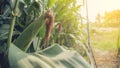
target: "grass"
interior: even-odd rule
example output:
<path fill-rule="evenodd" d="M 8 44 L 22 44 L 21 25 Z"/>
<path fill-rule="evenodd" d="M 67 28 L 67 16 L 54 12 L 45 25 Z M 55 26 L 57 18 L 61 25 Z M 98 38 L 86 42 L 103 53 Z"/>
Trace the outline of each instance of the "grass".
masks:
<path fill-rule="evenodd" d="M 92 27 L 91 30 L 91 44 L 93 48 L 103 50 L 115 50 L 117 44 L 118 30 L 113 28 L 109 29 L 110 28 L 105 28 L 103 29 L 95 27 L 94 30 Z"/>
<path fill-rule="evenodd" d="M 102 50 L 111 50 L 115 49 L 115 48 L 114 44 L 117 42 L 109 41 L 92 41 L 91 43 L 93 48 L 96 48 Z"/>

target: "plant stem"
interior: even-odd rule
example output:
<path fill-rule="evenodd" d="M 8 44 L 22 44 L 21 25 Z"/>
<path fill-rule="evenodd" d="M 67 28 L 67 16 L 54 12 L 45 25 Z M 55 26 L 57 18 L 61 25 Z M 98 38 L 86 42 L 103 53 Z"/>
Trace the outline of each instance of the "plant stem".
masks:
<path fill-rule="evenodd" d="M 13 10 L 13 17 L 11 22 L 10 27 L 8 38 L 7 42 L 8 46 L 9 47 L 12 41 L 12 37 L 14 29 L 15 22 L 16 20 L 17 12 L 18 4 L 18 0 L 16 0 L 14 9 Z"/>
<path fill-rule="evenodd" d="M 8 39 L 8 43 L 7 41 L 8 46 L 11 44 L 12 38 L 14 27 L 16 17 L 13 17 L 10 27 Z"/>

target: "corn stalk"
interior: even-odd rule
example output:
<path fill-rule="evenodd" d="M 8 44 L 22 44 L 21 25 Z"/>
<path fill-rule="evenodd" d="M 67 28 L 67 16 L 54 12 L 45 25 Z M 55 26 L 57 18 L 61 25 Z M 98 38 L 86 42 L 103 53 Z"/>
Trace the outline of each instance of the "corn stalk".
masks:
<path fill-rule="evenodd" d="M 18 14 L 18 12 L 17 12 L 19 0 L 16 0 L 15 3 L 15 8 L 14 6 L 12 13 L 13 11 L 13 17 L 11 22 L 10 27 L 8 38 L 7 44 L 8 46 L 9 47 L 12 41 L 13 31 L 14 31 L 14 27 L 16 20 L 16 18 Z"/>

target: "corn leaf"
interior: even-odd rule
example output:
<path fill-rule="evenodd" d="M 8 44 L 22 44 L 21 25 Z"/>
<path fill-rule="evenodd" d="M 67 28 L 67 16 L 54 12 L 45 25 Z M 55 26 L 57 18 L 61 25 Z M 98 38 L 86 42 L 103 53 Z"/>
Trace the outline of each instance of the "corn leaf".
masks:
<path fill-rule="evenodd" d="M 91 67 L 77 52 L 68 50 L 69 49 L 65 49 L 64 47 L 58 45 L 54 45 L 46 49 L 45 49 L 42 51 L 36 53 L 28 54 L 24 52 L 17 47 L 13 44 L 12 43 L 9 49 L 9 55 L 8 53 L 9 58 L 10 68 L 91 68 Z"/>
<path fill-rule="evenodd" d="M 32 55 L 28 54 L 24 52 L 18 48 L 13 44 L 12 43 L 9 49 L 9 55 L 8 53 L 9 57 L 10 68 L 48 68 L 52 68 L 48 66 L 50 65 L 47 64 L 39 58 Z"/>
<path fill-rule="evenodd" d="M 24 51 L 28 51 L 26 50 L 28 49 L 33 38 L 36 36 L 43 25 L 44 23 L 44 16 L 40 17 L 29 25 L 22 33 L 15 41 L 16 42 L 14 42 L 16 46 L 17 46 Z"/>

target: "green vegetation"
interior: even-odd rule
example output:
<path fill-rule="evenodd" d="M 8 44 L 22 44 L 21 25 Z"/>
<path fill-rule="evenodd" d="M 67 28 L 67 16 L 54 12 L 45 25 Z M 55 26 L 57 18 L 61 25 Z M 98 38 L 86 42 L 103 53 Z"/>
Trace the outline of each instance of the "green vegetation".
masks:
<path fill-rule="evenodd" d="M 118 33 L 119 31 L 118 35 L 116 47 L 116 52 L 117 58 L 119 58 L 120 52 L 120 28 L 119 30 Z"/>
<path fill-rule="evenodd" d="M 24 68 L 27 66 L 31 67 L 29 68 L 35 68 L 33 67 L 40 68 L 38 67 L 47 68 L 57 68 L 57 66 L 64 67 L 73 68 L 77 68 L 76 66 L 80 67 L 81 66 L 88 68 L 92 65 L 93 65 L 92 62 L 89 63 L 85 61 L 84 57 L 85 59 L 86 57 L 87 61 L 91 61 L 91 58 L 90 52 L 88 49 L 91 47 L 88 47 L 87 39 L 88 39 L 86 29 L 88 26 L 84 23 L 86 19 L 85 17 L 84 19 L 80 13 L 80 9 L 83 5 L 77 4 L 77 0 L 1 0 L 0 3 L 0 68 Z M 118 27 L 120 23 L 120 10 L 113 10 L 115 11 L 107 12 L 105 14 L 103 18 L 99 13 L 96 17 L 96 22 L 92 23 L 90 23 L 91 28 L 90 32 L 91 38 L 90 42 L 92 46 L 94 49 L 107 50 L 113 50 L 117 49 L 117 52 L 119 52 L 119 42 L 118 31 Z M 60 63 L 61 65 L 58 64 Z"/>
<path fill-rule="evenodd" d="M 120 10 L 114 10 L 112 11 L 106 12 L 105 11 L 104 16 L 101 16 L 99 13 L 96 17 L 96 21 L 95 22 L 93 22 L 97 24 L 93 24 L 91 25 L 96 25 L 100 27 L 108 27 L 106 28 L 110 27 L 117 28 L 115 27 L 119 28 L 120 24 Z"/>
<path fill-rule="evenodd" d="M 81 7 L 81 5 L 77 5 L 77 1 L 75 0 L 8 0 L 1 0 L 0 3 L 0 68 L 27 68 L 25 67 L 34 68 L 54 68 L 61 67 L 68 68 L 73 67 L 71 68 L 76 68 L 76 66 L 80 67 L 89 68 L 90 66 L 81 55 L 80 55 L 74 51 L 70 50 L 69 47 L 75 50 L 79 51 L 79 53 L 84 52 L 82 47 L 84 46 L 83 41 L 86 42 L 86 38 L 84 38 L 83 33 L 86 37 L 86 35 L 81 24 L 81 21 L 78 19 L 81 19 L 81 15 L 78 12 Z M 86 57 L 85 53 L 84 53 L 85 57 Z"/>
<path fill-rule="evenodd" d="M 92 31 L 91 36 L 91 43 L 92 47 L 96 49 L 107 50 L 115 50 L 117 42 L 118 33 L 118 29 L 116 28 L 97 28 L 95 27 L 94 29 L 94 25 L 92 29 L 91 27 L 91 33 Z"/>
<path fill-rule="evenodd" d="M 99 14 L 96 16 L 96 22 L 95 23 L 91 23 L 91 28 L 92 26 L 91 31 L 91 44 L 93 48 L 97 48 L 103 50 L 115 50 L 117 46 L 115 45 L 117 45 L 117 41 L 118 37 L 119 33 L 118 35 L 119 29 L 118 31 L 120 24 L 120 19 L 119 21 L 120 17 L 120 10 L 112 10 L 114 11 L 106 12 L 105 13 L 103 17 Z"/>

